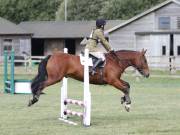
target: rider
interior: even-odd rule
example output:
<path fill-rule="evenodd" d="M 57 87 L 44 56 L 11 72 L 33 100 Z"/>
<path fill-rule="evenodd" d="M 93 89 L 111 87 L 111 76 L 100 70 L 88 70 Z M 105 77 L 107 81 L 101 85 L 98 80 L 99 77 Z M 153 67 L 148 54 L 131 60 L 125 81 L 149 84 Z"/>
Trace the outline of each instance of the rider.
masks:
<path fill-rule="evenodd" d="M 106 39 L 104 35 L 104 26 L 106 25 L 106 21 L 103 19 L 97 19 L 96 22 L 96 29 L 92 29 L 94 30 L 92 31 L 86 46 L 87 49 L 89 49 L 89 53 L 93 55 L 99 59 L 95 62 L 95 63 L 92 68 L 92 75 L 94 75 L 96 73 L 95 70 L 97 66 L 103 62 L 104 62 L 105 58 L 104 54 L 100 49 L 99 51 L 97 44 L 98 46 L 99 41 L 101 43 L 106 50 L 107 52 L 112 51 L 113 51 L 113 50 L 110 45 Z"/>

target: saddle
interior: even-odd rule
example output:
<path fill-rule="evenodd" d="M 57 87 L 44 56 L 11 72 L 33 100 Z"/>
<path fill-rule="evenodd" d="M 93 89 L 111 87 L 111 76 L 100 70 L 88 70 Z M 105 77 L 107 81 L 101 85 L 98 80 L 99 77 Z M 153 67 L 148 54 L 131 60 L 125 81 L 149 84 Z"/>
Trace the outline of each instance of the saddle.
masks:
<path fill-rule="evenodd" d="M 92 66 L 89 67 L 91 67 L 97 62 L 99 58 L 98 58 L 95 56 L 91 54 L 89 54 L 89 58 L 93 59 L 92 60 Z M 99 64 L 96 68 L 104 68 L 106 61 L 105 59 L 105 61 Z M 81 59 L 83 58 L 81 56 L 84 56 L 84 52 L 81 52 L 80 58 Z M 81 60 L 81 61 L 82 61 L 83 60 Z M 82 63 L 81 62 L 81 64 L 82 64 Z"/>
<path fill-rule="evenodd" d="M 89 69 L 89 74 L 93 76 L 92 71 L 93 71 L 93 67 L 97 62 L 97 61 L 100 59 L 91 54 L 89 54 L 89 58 L 91 58 L 91 63 Z M 99 80 L 101 80 L 102 85 L 104 83 L 103 78 L 103 69 L 106 63 L 106 60 L 102 62 L 95 68 L 96 72 L 98 68 L 100 72 Z M 84 57 L 82 56 L 84 56 L 84 52 L 81 52 L 80 57 L 81 64 L 84 65 L 82 63 L 84 62 L 82 62 Z"/>

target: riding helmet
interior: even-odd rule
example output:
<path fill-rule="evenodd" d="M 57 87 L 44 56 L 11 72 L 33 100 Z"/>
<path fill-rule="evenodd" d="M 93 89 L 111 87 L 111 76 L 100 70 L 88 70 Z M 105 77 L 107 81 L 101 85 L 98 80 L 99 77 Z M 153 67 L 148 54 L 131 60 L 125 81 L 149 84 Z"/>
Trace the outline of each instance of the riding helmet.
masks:
<path fill-rule="evenodd" d="M 106 25 L 106 21 L 103 19 L 97 19 L 96 21 L 96 25 L 99 29 L 100 28 L 105 25 Z"/>

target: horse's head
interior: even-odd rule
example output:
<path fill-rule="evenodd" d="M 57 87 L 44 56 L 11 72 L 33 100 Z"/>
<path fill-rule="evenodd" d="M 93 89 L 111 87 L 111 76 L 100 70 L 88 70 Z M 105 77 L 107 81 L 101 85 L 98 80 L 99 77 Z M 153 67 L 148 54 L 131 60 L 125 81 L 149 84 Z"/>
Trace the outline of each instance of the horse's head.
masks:
<path fill-rule="evenodd" d="M 149 69 L 148 64 L 146 59 L 145 54 L 147 50 L 145 50 L 143 49 L 142 51 L 138 53 L 138 55 L 135 59 L 134 63 L 135 67 L 140 73 L 142 75 L 147 78 L 149 77 L 150 73 L 149 74 Z"/>

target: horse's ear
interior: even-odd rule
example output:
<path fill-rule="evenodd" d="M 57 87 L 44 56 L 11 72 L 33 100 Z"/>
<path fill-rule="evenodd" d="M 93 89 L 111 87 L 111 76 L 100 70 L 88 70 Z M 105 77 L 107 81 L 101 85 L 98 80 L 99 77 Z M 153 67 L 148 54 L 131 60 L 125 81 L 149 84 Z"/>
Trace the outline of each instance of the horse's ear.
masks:
<path fill-rule="evenodd" d="M 143 48 L 141 52 L 144 56 L 145 54 L 147 51 L 148 50 Z"/>

